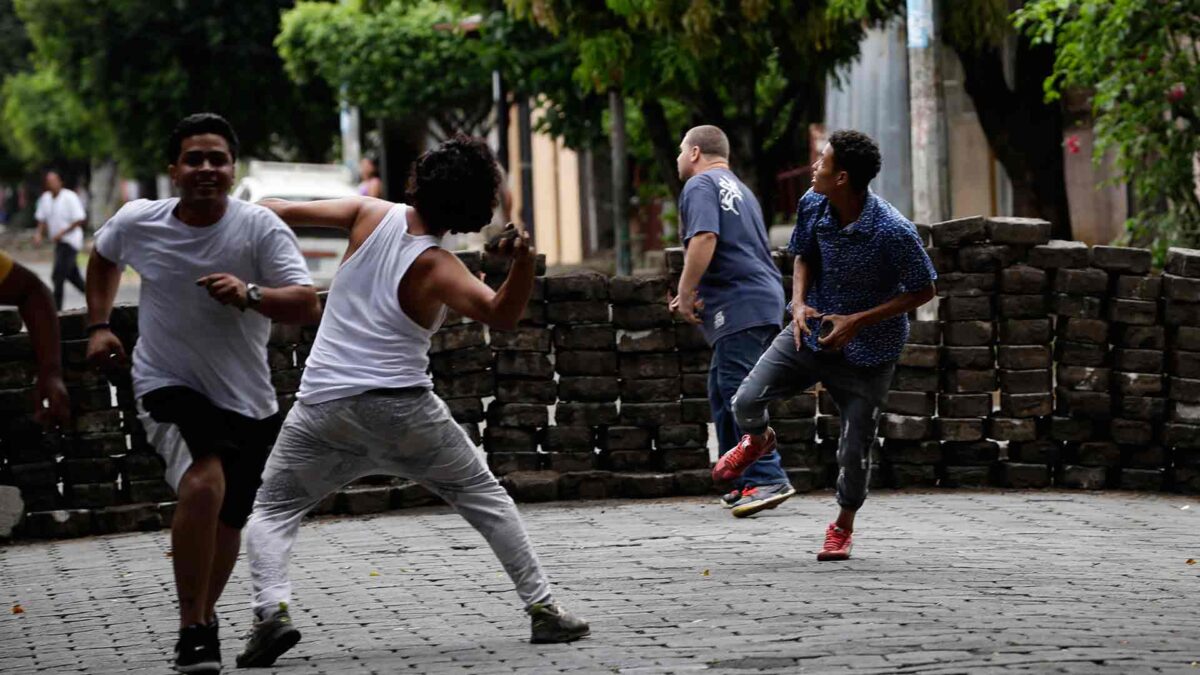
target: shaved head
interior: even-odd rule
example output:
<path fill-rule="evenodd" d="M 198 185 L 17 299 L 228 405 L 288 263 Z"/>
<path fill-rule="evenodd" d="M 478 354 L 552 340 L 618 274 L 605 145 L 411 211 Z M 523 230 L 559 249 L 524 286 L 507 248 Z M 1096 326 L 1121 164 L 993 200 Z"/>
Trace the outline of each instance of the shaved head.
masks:
<path fill-rule="evenodd" d="M 683 145 L 687 147 L 697 147 L 703 155 L 728 159 L 730 152 L 730 144 L 727 136 L 720 128 L 712 125 L 702 125 L 689 129 L 684 138 Z"/>

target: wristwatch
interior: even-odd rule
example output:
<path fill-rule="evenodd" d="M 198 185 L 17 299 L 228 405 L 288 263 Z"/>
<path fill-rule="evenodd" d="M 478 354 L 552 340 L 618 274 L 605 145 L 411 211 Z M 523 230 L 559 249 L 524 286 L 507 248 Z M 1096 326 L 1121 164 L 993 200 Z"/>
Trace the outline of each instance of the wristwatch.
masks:
<path fill-rule="evenodd" d="M 252 308 L 257 306 L 262 302 L 263 296 L 263 291 L 258 285 L 251 283 L 247 283 L 247 293 L 246 308 Z"/>

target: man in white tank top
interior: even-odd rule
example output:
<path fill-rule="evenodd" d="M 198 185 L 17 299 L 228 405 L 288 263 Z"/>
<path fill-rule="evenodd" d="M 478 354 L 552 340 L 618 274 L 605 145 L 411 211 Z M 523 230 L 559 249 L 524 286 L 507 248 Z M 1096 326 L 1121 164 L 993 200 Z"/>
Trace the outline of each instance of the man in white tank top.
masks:
<path fill-rule="evenodd" d="M 589 624 L 563 611 L 555 602 L 514 502 L 499 484 L 462 428 L 454 421 L 445 403 L 433 393 L 427 362 L 430 341 L 449 308 L 466 317 L 500 329 L 515 328 L 533 290 L 535 255 L 526 232 L 502 244 L 499 253 L 513 258 L 506 282 L 495 292 L 474 276 L 456 256 L 438 246 L 447 232 L 477 232 L 490 220 L 500 176 L 494 158 L 483 140 L 459 136 L 422 155 L 414 164 L 408 186 L 410 206 L 362 196 L 298 204 L 273 199 L 262 202 L 290 225 L 320 225 L 347 230 L 350 247 L 332 284 L 317 338 L 305 366 L 297 402 L 288 415 L 266 467 L 246 532 L 253 591 L 254 628 L 237 665 L 244 667 L 267 667 L 300 640 L 287 609 L 292 594 L 287 565 L 303 516 L 330 493 L 361 476 L 387 474 L 415 480 L 443 498 L 485 537 L 512 580 L 532 620 L 532 642 L 568 642 L 589 634 Z"/>

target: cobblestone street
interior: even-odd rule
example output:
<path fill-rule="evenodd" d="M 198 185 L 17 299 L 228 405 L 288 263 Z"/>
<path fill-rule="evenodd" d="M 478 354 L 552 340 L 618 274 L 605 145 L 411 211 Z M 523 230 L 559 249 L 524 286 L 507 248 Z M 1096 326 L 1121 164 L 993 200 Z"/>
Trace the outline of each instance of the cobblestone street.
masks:
<path fill-rule="evenodd" d="M 505 576 L 477 533 L 443 507 L 306 523 L 294 556 L 295 617 L 304 639 L 268 673 L 505 672 L 674 673 L 687 672 L 778 673 L 1200 672 L 1199 566 L 1187 562 L 1200 556 L 1200 502 L 1193 498 L 1126 493 L 982 492 L 874 493 L 861 515 L 853 561 L 817 564 L 814 554 L 834 507 L 828 494 L 803 495 L 761 517 L 737 522 L 709 500 L 583 502 L 521 507 L 562 604 L 592 621 L 593 637 L 570 645 L 529 645 L 527 621 Z M 24 612 L 0 615 L 0 673 L 167 673 L 176 620 L 166 531 L 46 543 L 20 543 L 0 548 L 0 585 L 5 603 L 19 603 Z M 240 562 L 221 605 L 224 661 L 229 672 L 247 626 L 247 568 Z"/>

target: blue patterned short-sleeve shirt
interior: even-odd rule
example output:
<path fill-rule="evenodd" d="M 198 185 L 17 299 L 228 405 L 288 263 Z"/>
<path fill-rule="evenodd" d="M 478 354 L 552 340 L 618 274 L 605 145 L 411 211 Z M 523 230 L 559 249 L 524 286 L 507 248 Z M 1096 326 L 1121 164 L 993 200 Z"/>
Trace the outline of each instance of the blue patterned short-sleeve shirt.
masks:
<path fill-rule="evenodd" d="M 902 293 L 918 291 L 934 283 L 937 274 L 913 224 L 886 201 L 871 192 L 859 220 L 842 228 L 825 197 L 810 190 L 799 201 L 796 223 L 788 249 L 807 263 L 817 267 L 806 293 L 805 303 L 823 314 L 850 314 L 869 310 Z M 898 358 L 908 337 L 909 325 L 907 316 L 902 314 L 862 329 L 843 349 L 846 360 L 858 366 L 874 366 L 894 361 Z M 819 320 L 810 319 L 811 334 L 804 337 L 805 344 L 814 351 L 821 351 L 818 342 Z"/>

